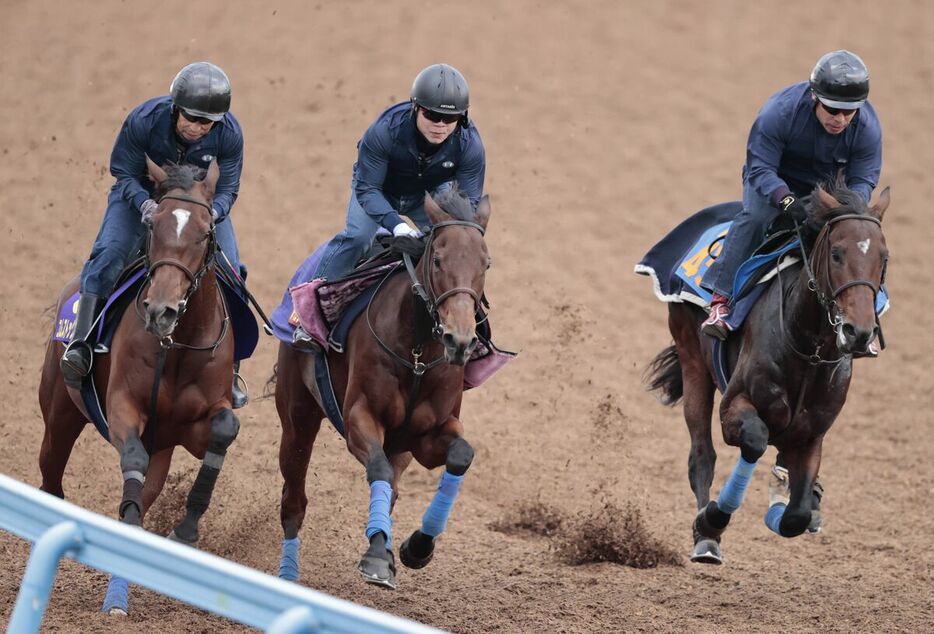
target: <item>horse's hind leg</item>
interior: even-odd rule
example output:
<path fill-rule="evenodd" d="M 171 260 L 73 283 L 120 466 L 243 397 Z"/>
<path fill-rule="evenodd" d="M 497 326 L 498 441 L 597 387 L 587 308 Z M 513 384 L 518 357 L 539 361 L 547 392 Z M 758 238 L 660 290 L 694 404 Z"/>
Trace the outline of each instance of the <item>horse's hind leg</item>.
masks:
<path fill-rule="evenodd" d="M 225 408 L 216 413 L 212 418 L 208 444 L 201 466 L 187 498 L 186 515 L 167 537 L 172 540 L 195 546 L 199 540 L 198 523 L 207 509 L 228 448 L 238 435 L 240 424 L 238 419 L 231 410 Z"/>
<path fill-rule="evenodd" d="M 444 457 L 445 468 L 432 501 L 423 516 L 421 528 L 413 532 L 400 548 L 400 560 L 406 567 L 414 569 L 422 568 L 432 561 L 435 540 L 444 530 L 465 474 L 472 462 L 474 450 L 459 434 L 462 427 L 459 420 L 452 418 L 442 430 L 442 434 L 438 438 L 438 449 Z M 451 438 L 451 431 L 455 431 L 457 435 Z M 425 462 L 425 457 L 420 454 L 420 458 Z"/>
<path fill-rule="evenodd" d="M 60 376 L 58 365 L 58 356 L 54 351 L 57 344 L 50 342 L 45 361 L 39 391 L 39 401 L 45 425 L 44 434 L 39 456 L 39 465 L 42 477 L 41 490 L 63 499 L 62 477 L 74 445 L 85 426 L 86 421 L 71 399 Z"/>
<path fill-rule="evenodd" d="M 711 424 L 715 387 L 701 352 L 695 320 L 688 309 L 673 305 L 670 310 L 669 327 L 676 341 L 677 359 L 680 364 L 683 389 L 683 413 L 688 429 L 691 441 L 688 466 L 688 475 L 691 488 L 695 496 L 697 509 L 704 509 L 710 501 L 710 489 L 713 481 L 716 456 L 711 434 Z M 699 532 L 696 519 L 692 530 L 694 545 L 691 557 L 693 562 L 720 564 L 722 560 L 719 535 L 706 537 Z"/>

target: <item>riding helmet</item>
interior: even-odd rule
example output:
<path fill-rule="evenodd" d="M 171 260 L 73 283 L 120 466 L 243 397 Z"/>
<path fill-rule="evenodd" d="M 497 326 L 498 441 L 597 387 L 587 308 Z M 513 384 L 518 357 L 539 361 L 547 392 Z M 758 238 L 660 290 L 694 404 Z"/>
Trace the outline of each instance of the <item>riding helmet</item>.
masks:
<path fill-rule="evenodd" d="M 450 65 L 441 63 L 429 66 L 421 71 L 415 78 L 411 91 L 411 99 L 413 104 L 434 112 L 466 115 L 469 105 L 469 92 L 468 85 L 463 75 L 456 69 Z"/>
<path fill-rule="evenodd" d="M 846 50 L 839 50 L 825 54 L 816 64 L 810 76 L 810 87 L 818 99 L 825 105 L 832 108 L 855 109 L 863 105 L 869 95 L 869 74 L 867 68 L 861 58 L 855 54 Z"/>
<path fill-rule="evenodd" d="M 217 66 L 208 62 L 196 62 L 186 66 L 180 70 L 172 82 L 170 92 L 173 103 L 176 107 L 192 115 L 218 121 L 229 111 L 231 98 L 231 87 L 227 75 Z"/>

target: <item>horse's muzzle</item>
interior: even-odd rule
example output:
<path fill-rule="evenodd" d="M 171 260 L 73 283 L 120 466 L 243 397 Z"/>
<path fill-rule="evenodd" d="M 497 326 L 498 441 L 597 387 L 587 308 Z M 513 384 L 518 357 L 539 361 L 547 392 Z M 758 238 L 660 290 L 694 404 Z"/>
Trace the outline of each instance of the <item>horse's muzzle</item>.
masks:
<path fill-rule="evenodd" d="M 444 349 L 444 355 L 447 362 L 453 365 L 462 366 L 466 364 L 477 345 L 478 339 L 474 332 L 467 336 L 458 335 L 451 332 L 444 332 L 441 338 Z"/>
<path fill-rule="evenodd" d="M 161 303 L 154 303 L 147 299 L 143 303 L 145 307 L 145 312 L 146 330 L 155 335 L 161 338 L 170 336 L 176 327 L 179 315 L 179 306 L 174 307 Z"/>
<path fill-rule="evenodd" d="M 844 321 L 839 327 L 837 333 L 837 344 L 839 351 L 845 354 L 860 353 L 866 353 L 871 343 L 875 340 L 878 335 L 878 326 L 875 325 L 871 328 L 861 328 L 848 321 Z"/>

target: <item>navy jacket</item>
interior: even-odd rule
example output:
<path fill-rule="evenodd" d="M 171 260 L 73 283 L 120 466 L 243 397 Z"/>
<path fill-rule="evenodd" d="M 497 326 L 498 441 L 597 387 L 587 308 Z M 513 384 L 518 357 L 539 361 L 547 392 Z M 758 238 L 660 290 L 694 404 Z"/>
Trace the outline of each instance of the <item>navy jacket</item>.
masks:
<path fill-rule="evenodd" d="M 819 182 L 832 182 L 840 165 L 845 165 L 846 187 L 863 195 L 867 203 L 879 179 L 882 156 L 880 123 L 869 101 L 865 103 L 842 133 L 834 136 L 825 131 L 814 112 L 815 104 L 807 81 L 790 86 L 771 96 L 761 109 L 751 129 L 747 144 L 747 157 L 743 175 L 758 193 L 776 202 L 790 192 L 800 196 L 810 193 Z"/>
<path fill-rule="evenodd" d="M 220 172 L 213 203 L 219 221 L 227 216 L 238 195 L 243 157 L 243 139 L 239 122 L 229 111 L 220 122 L 215 123 L 209 133 L 196 142 L 187 145 L 180 142 L 174 132 L 171 97 L 161 96 L 144 102 L 128 115 L 115 142 L 111 157 L 110 170 L 116 181 L 113 187 L 137 210 L 146 199 L 153 197 L 154 185 L 149 179 L 145 159 L 146 154 L 158 165 L 187 163 L 206 169 L 212 160 L 217 159 Z"/>
<path fill-rule="evenodd" d="M 367 130 L 358 144 L 358 159 L 354 166 L 354 192 L 360 205 L 379 225 L 390 230 L 403 220 L 386 197 L 421 196 L 445 182 L 454 180 L 476 207 L 482 195 L 485 173 L 485 153 L 479 133 L 472 123 L 460 124 L 435 153 L 421 162 L 416 140 L 417 131 L 414 112 L 409 101 L 387 108 Z"/>

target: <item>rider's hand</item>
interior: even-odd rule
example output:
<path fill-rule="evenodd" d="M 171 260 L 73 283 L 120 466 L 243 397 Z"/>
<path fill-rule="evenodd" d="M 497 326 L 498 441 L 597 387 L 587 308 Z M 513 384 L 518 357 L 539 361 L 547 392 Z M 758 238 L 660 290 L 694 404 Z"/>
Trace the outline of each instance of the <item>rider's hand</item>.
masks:
<path fill-rule="evenodd" d="M 158 205 L 155 201 L 151 199 L 147 199 L 142 203 L 140 207 L 141 217 L 141 222 L 146 223 L 150 221 L 151 217 L 155 211 L 158 207 Z"/>
<path fill-rule="evenodd" d="M 780 210 L 799 223 L 804 221 L 806 218 L 806 211 L 802 202 L 794 196 L 790 194 L 782 198 L 778 204 Z"/>
<path fill-rule="evenodd" d="M 416 239 L 421 238 L 423 234 L 419 231 L 413 228 L 403 221 L 394 227 L 392 231 L 394 237 L 408 237 Z"/>

